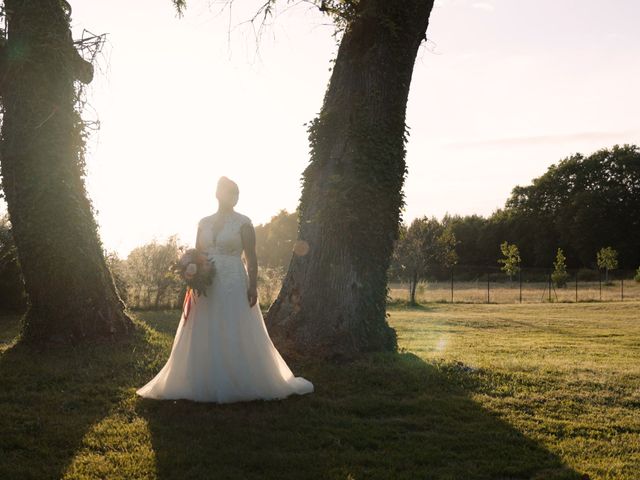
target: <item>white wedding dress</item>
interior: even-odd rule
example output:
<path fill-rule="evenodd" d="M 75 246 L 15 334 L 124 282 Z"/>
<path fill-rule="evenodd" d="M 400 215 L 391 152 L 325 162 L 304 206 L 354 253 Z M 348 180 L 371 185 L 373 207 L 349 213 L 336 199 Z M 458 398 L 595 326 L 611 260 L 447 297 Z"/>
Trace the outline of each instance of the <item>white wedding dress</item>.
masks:
<path fill-rule="evenodd" d="M 313 384 L 302 377 L 295 377 L 273 344 L 267 332 L 259 305 L 250 308 L 247 296 L 248 276 L 242 257 L 242 244 L 240 229 L 244 223 L 250 222 L 249 218 L 236 212 L 231 212 L 214 240 L 212 226 L 215 215 L 203 218 L 199 224 L 201 245 L 214 263 L 215 273 L 212 284 L 207 288 L 206 295 L 195 295 L 187 319 L 183 311 L 168 361 L 155 378 L 136 392 L 141 396 L 156 399 L 187 399 L 197 401 L 223 403 L 261 399 L 266 400 L 283 398 L 293 394 L 305 394 L 313 392 Z"/>

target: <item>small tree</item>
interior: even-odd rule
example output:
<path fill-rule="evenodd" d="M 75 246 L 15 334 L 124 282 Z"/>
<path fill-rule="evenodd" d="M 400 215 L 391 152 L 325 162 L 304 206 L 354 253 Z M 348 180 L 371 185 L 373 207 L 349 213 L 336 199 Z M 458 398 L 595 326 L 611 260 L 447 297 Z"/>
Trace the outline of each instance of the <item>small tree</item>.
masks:
<path fill-rule="evenodd" d="M 444 225 L 434 218 L 430 219 L 423 217 L 414 220 L 408 228 L 403 227 L 394 252 L 392 269 L 397 270 L 399 274 L 407 279 L 409 284 L 409 300 L 412 305 L 416 305 L 416 291 L 418 283 L 436 272 L 438 268 L 448 268 L 454 265 L 458 259 L 455 251 L 456 239 L 450 227 Z"/>
<path fill-rule="evenodd" d="M 510 281 L 512 281 L 514 276 L 520 271 L 520 267 L 521 259 L 518 247 L 514 244 L 510 244 L 505 240 L 500 246 L 503 257 L 504 258 L 498 259 L 498 263 L 502 265 L 501 270 L 509 276 Z"/>
<path fill-rule="evenodd" d="M 127 304 L 129 300 L 128 294 L 130 285 L 129 282 L 129 274 L 126 260 L 119 257 L 118 253 L 114 251 L 106 251 L 104 254 L 107 265 L 110 271 L 121 299 Z"/>
<path fill-rule="evenodd" d="M 182 283 L 178 275 L 171 271 L 171 267 L 179 258 L 182 249 L 178 244 L 177 237 L 171 236 L 164 245 L 154 241 L 148 244 L 135 248 L 128 256 L 126 262 L 129 284 L 133 291 L 129 301 L 139 308 L 152 308 L 169 307 L 178 297 L 178 293 L 182 287 Z"/>
<path fill-rule="evenodd" d="M 552 274 L 552 280 L 555 285 L 560 288 L 566 287 L 568 278 L 569 276 L 566 269 L 566 258 L 561 248 L 558 248 L 555 261 L 554 262 L 554 270 Z"/>
<path fill-rule="evenodd" d="M 636 282 L 640 283 L 640 267 L 638 267 L 634 278 Z"/>
<path fill-rule="evenodd" d="M 605 283 L 609 282 L 608 274 L 610 270 L 618 269 L 618 252 L 611 247 L 603 247 L 597 254 L 597 264 L 600 270 L 605 269 Z"/>

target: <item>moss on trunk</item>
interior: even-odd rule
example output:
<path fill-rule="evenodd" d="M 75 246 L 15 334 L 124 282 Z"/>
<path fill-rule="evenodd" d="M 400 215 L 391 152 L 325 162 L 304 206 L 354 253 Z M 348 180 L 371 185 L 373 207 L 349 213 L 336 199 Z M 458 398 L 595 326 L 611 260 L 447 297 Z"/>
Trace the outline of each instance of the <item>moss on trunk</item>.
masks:
<path fill-rule="evenodd" d="M 84 128 L 76 104 L 75 80 L 90 81 L 91 68 L 79 56 L 74 47 L 70 32 L 68 4 L 59 0 L 5 0 L 8 30 L 1 95 L 3 110 L 1 153 L 2 178 L 16 245 L 30 304 L 25 321 L 24 335 L 27 340 L 40 343 L 55 342 L 74 342 L 97 337 L 104 338 L 128 332 L 131 325 L 105 262 L 91 205 L 87 197 L 84 184 Z"/>
<path fill-rule="evenodd" d="M 403 197 L 402 189 L 405 176 L 406 106 L 413 69 L 419 45 L 424 39 L 433 2 L 422 0 L 391 2 L 384 0 L 362 0 L 345 30 L 321 112 L 310 127 L 311 160 L 303 176 L 303 191 L 300 203 L 299 242 L 305 245 L 300 254 L 293 257 L 280 294 L 268 312 L 267 323 L 274 341 L 285 351 L 332 358 L 349 358 L 366 351 L 396 349 L 395 333 L 386 322 L 387 273 L 394 243 L 397 236 Z"/>

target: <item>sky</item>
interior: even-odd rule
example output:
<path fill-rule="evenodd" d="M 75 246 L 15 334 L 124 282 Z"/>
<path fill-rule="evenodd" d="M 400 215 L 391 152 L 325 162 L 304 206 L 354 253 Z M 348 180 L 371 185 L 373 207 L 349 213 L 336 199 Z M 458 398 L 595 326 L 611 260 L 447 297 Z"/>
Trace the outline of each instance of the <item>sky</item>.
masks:
<path fill-rule="evenodd" d="M 198 219 L 215 211 L 215 183 L 224 174 L 240 184 L 241 194 L 237 210 L 250 216 L 256 225 L 267 221 L 281 209 L 295 210 L 300 193 L 300 175 L 309 161 L 306 125 L 319 112 L 337 47 L 330 21 L 306 3 L 292 6 L 283 1 L 258 38 L 249 21 L 261 1 L 235 0 L 231 11 L 218 1 L 192 0 L 184 18 L 177 18 L 169 0 L 85 0 L 72 2 L 74 35 L 79 36 L 83 29 L 109 34 L 96 78 L 88 91 L 90 106 L 85 116 L 100 119 L 101 128 L 90 140 L 87 161 L 87 187 L 95 208 L 104 246 L 124 256 L 137 245 L 177 233 L 185 244 L 193 244 Z M 578 152 L 586 154 L 619 143 L 640 143 L 640 28 L 640 3 L 636 0 L 484 0 L 439 0 L 432 11 L 427 37 L 416 62 L 407 113 L 411 136 L 408 142 L 405 221 L 424 215 L 440 217 L 446 213 L 488 215 L 503 205 L 515 185 L 528 183 L 561 159 Z"/>

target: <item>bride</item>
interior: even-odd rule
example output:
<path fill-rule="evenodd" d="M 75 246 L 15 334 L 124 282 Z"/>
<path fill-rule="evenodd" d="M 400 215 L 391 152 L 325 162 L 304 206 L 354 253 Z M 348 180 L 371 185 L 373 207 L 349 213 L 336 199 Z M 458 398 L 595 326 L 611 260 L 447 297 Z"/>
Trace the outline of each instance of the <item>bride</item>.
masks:
<path fill-rule="evenodd" d="M 157 399 L 187 399 L 197 401 L 223 403 L 261 399 L 280 399 L 293 394 L 305 394 L 313 392 L 313 384 L 301 377 L 295 377 L 269 338 L 257 300 L 257 261 L 254 229 L 249 218 L 234 211 L 239 193 L 237 185 L 226 177 L 221 177 L 218 183 L 216 195 L 220 206 L 215 214 L 204 218 L 199 222 L 196 244 L 198 250 L 207 254 L 214 263 L 215 273 L 212 284 L 206 289 L 206 295 L 193 296 L 191 308 L 183 312 L 168 361 L 157 375 L 137 392 L 141 397 Z M 241 257 L 243 252 L 248 265 L 246 269 Z"/>

